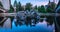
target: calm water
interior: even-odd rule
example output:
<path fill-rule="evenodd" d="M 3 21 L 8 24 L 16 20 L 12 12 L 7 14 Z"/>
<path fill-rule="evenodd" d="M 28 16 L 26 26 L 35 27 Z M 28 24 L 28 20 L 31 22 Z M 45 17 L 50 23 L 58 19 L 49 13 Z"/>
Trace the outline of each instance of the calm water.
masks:
<path fill-rule="evenodd" d="M 34 26 L 27 25 L 29 26 L 24 25 L 18 26 L 20 25 L 16 26 L 15 24 L 15 20 L 13 20 L 12 25 L 12 29 L 8 29 L 0 28 L 0 32 L 53 32 L 55 28 L 54 29 L 54 24 L 47 26 L 47 21 L 46 23 L 45 21 L 41 22 L 38 23 Z"/>

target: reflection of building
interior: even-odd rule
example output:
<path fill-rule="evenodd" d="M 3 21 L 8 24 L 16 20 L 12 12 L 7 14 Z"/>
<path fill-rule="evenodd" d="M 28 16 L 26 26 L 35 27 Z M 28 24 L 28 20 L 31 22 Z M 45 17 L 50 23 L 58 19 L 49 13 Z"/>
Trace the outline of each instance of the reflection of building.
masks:
<path fill-rule="evenodd" d="M 12 0 L 0 0 L 2 4 L 4 9 L 9 10 L 10 8 L 10 1 Z"/>

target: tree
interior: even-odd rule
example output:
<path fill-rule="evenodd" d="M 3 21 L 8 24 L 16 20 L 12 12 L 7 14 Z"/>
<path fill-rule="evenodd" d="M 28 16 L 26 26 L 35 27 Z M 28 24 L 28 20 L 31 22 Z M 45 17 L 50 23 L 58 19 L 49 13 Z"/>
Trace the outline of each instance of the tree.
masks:
<path fill-rule="evenodd" d="M 53 13 L 56 6 L 57 5 L 53 2 L 51 3 L 49 4 L 51 5 L 48 5 L 47 9 L 46 9 L 48 13 Z"/>
<path fill-rule="evenodd" d="M 19 1 L 18 5 L 19 7 L 19 11 L 21 11 L 21 3 Z"/>
<path fill-rule="evenodd" d="M 52 9 L 48 6 L 46 10 L 49 14 L 50 13 L 52 12 Z"/>
<path fill-rule="evenodd" d="M 22 10 L 21 5 L 21 4 L 22 3 L 18 2 L 16 7 L 17 11 L 21 11 Z"/>
<path fill-rule="evenodd" d="M 0 7 L 4 7 L 3 6 L 1 2 L 0 0 Z"/>
<path fill-rule="evenodd" d="M 21 11 L 24 11 L 25 8 L 23 7 L 25 6 L 21 6 Z"/>
<path fill-rule="evenodd" d="M 26 3 L 25 8 L 25 10 L 29 10 L 30 11 L 32 7 L 32 4 L 30 3 Z"/>
<path fill-rule="evenodd" d="M 42 5 L 41 7 L 41 11 L 42 13 L 46 13 L 45 7 Z"/>
<path fill-rule="evenodd" d="M 38 12 L 41 12 L 41 7 L 39 6 L 38 8 Z"/>
<path fill-rule="evenodd" d="M 14 5 L 12 6 L 16 7 L 16 13 L 18 10 L 18 5 L 16 0 L 14 1 Z"/>
<path fill-rule="evenodd" d="M 37 10 L 37 5 L 33 8 L 36 10 Z"/>
<path fill-rule="evenodd" d="M 38 11 L 42 13 L 46 13 L 45 7 L 43 5 L 40 7 L 39 5 L 38 10 Z"/>
<path fill-rule="evenodd" d="M 55 3 L 53 2 L 51 2 L 48 6 L 46 10 L 48 13 L 53 13 L 55 8 Z M 49 24 L 53 24 L 55 17 L 53 16 L 47 16 L 47 22 L 49 22 Z"/>
<path fill-rule="evenodd" d="M 15 8 L 16 6 L 16 12 L 21 11 L 22 11 L 21 3 L 19 1 L 18 4 L 16 0 L 15 0 L 14 5 Z"/>
<path fill-rule="evenodd" d="M 15 12 L 14 11 L 14 9 L 12 5 L 10 5 L 9 13 Z"/>
<path fill-rule="evenodd" d="M 18 6 L 17 5 L 17 1 L 15 0 L 14 3 L 14 7 Z"/>

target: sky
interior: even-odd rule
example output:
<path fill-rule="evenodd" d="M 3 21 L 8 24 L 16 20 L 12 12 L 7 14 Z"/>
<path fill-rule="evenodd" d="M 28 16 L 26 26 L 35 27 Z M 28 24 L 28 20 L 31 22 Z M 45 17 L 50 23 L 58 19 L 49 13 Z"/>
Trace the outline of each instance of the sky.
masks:
<path fill-rule="evenodd" d="M 36 6 L 47 5 L 48 4 L 49 0 L 16 0 L 17 2 L 21 1 L 19 2 L 23 5 L 26 5 L 26 3 L 31 3 L 33 6 L 38 5 Z M 15 0 L 11 0 L 11 1 L 12 6 Z M 55 3 L 58 3 L 58 0 L 56 0 Z M 52 3 L 53 1 L 54 0 L 50 0 Z"/>

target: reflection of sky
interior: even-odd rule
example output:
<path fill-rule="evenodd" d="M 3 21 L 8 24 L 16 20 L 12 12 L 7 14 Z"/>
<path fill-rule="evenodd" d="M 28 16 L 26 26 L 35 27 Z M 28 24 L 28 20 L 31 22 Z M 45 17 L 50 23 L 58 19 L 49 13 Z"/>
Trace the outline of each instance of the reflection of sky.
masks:
<path fill-rule="evenodd" d="M 26 25 L 19 26 L 18 24 L 17 28 L 14 23 L 14 21 L 13 19 L 12 26 L 12 30 L 15 31 L 26 32 L 40 32 L 38 31 L 43 32 L 53 32 L 54 28 L 54 25 L 50 26 L 47 26 L 47 22 L 44 21 L 42 22 L 37 23 L 34 27 L 30 27 L 30 25 L 26 26 Z M 17 29 L 17 30 L 16 31 L 16 29 Z"/>
<path fill-rule="evenodd" d="M 36 4 L 37 6 L 42 5 L 47 5 L 49 0 L 17 0 L 18 3 L 20 1 L 22 5 L 25 5 L 27 3 L 32 3 L 34 7 Z M 13 5 L 14 1 L 15 0 L 11 0 L 11 4 Z M 58 1 L 59 0 L 54 1 L 57 3 Z M 52 2 L 53 0 L 50 1 Z"/>

